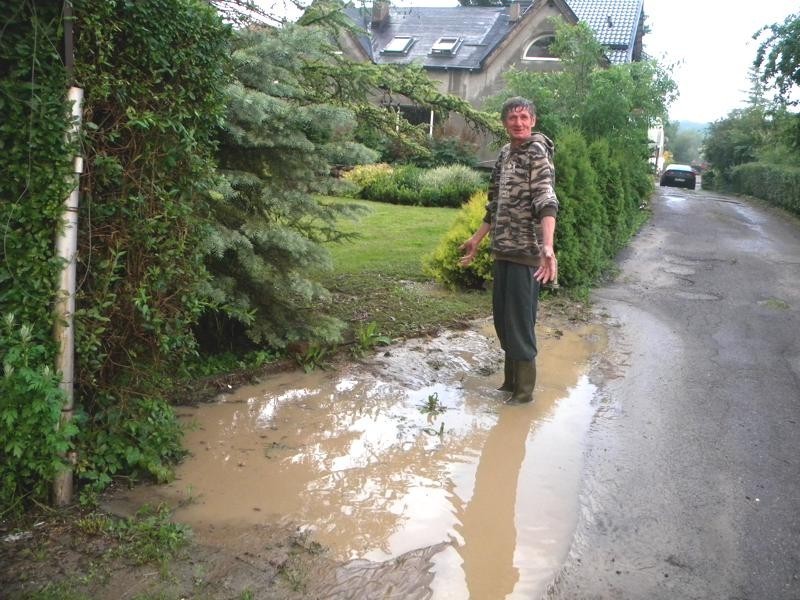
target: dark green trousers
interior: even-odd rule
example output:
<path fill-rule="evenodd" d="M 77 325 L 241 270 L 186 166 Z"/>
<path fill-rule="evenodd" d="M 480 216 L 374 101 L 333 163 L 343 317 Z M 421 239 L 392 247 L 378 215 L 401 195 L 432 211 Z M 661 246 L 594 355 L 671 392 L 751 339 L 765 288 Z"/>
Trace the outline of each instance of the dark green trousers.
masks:
<path fill-rule="evenodd" d="M 493 266 L 494 279 L 493 284 L 493 317 L 495 330 L 502 348 L 509 359 L 519 361 L 531 361 L 538 355 L 534 330 L 538 305 L 539 283 L 533 278 L 534 267 L 497 259 Z"/>

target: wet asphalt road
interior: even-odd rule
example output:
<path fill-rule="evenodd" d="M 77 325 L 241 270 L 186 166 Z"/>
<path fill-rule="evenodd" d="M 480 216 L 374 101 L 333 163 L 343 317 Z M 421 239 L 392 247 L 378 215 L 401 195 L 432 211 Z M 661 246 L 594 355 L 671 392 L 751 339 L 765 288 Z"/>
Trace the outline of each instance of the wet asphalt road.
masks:
<path fill-rule="evenodd" d="M 800 222 L 777 211 L 743 199 L 697 190 L 659 188 L 653 199 L 653 217 L 621 257 L 620 272 L 614 282 L 597 290 L 593 300 L 611 332 L 609 355 L 595 371 L 602 391 L 601 407 L 590 430 L 581 499 L 582 510 L 572 549 L 546 598 L 569 600 L 605 599 L 706 599 L 769 600 L 800 599 Z"/>

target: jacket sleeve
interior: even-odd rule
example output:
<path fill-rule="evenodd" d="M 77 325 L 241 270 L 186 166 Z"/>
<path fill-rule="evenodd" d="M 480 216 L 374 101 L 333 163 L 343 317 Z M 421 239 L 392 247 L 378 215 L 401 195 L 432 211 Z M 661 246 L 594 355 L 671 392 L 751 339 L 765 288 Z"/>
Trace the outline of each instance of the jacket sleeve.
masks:
<path fill-rule="evenodd" d="M 483 221 L 487 223 L 491 223 L 497 207 L 497 201 L 499 180 L 501 167 L 501 157 L 499 156 L 493 168 L 490 179 L 490 184 L 488 190 L 488 200 Z"/>
<path fill-rule="evenodd" d="M 537 141 L 531 145 L 530 155 L 531 159 L 530 186 L 533 213 L 538 221 L 547 216 L 557 216 L 559 205 L 554 188 L 555 182 L 555 170 L 552 157 L 545 144 Z"/>

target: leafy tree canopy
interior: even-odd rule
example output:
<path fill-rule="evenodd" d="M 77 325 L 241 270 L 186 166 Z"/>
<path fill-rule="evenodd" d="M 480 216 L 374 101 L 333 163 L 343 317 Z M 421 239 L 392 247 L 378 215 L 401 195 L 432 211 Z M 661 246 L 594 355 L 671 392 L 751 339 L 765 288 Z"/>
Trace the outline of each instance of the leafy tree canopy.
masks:
<path fill-rule="evenodd" d="M 766 26 L 760 29 L 754 34 L 753 39 L 757 40 L 762 39 L 754 61 L 754 66 L 761 74 L 761 81 L 769 87 L 775 90 L 782 100 L 790 104 L 798 104 L 800 100 L 790 100 L 789 95 L 793 88 L 800 85 L 800 26 L 800 13 L 787 16 L 783 22 Z"/>
<path fill-rule="evenodd" d="M 676 93 L 676 86 L 668 71 L 654 61 L 645 61 L 619 65 L 607 66 L 602 48 L 586 24 L 569 25 L 558 19 L 554 19 L 556 38 L 550 51 L 561 59 L 563 68 L 560 72 L 546 73 L 512 70 L 507 76 L 509 90 L 506 95 L 493 99 L 491 105 L 500 104 L 508 95 L 521 95 L 531 98 L 537 106 L 538 120 L 537 128 L 551 136 L 568 127 L 578 128 L 591 140 L 606 136 L 618 140 L 642 140 L 648 128 L 658 119 L 663 119 Z"/>

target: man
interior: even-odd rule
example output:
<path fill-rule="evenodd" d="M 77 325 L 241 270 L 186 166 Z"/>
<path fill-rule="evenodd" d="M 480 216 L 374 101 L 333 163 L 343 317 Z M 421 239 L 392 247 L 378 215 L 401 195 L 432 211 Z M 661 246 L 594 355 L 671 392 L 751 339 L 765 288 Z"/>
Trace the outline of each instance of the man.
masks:
<path fill-rule="evenodd" d="M 459 263 L 464 267 L 471 263 L 483 238 L 491 232 L 491 249 L 493 260 L 493 314 L 495 330 L 505 353 L 504 381 L 499 389 L 512 392 L 511 403 L 531 402 L 536 380 L 536 340 L 534 331 L 540 285 L 557 279 L 557 264 L 553 246 L 558 202 L 554 189 L 553 142 L 542 133 L 531 133 L 536 121 L 535 107 L 529 100 L 517 97 L 506 100 L 501 111 L 502 122 L 511 141 L 502 148 L 492 173 L 486 214 L 480 227 L 460 248 L 465 252 Z M 537 234 L 537 222 L 541 223 L 541 239 Z"/>

